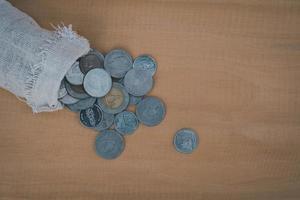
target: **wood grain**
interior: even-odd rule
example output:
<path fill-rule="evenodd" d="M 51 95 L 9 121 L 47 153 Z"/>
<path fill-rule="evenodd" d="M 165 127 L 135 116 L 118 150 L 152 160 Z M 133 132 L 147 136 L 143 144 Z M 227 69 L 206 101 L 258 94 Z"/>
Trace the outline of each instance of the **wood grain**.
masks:
<path fill-rule="evenodd" d="M 11 0 L 12 4 L 30 15 L 44 28 L 51 29 L 50 23 L 56 24 L 61 22 L 73 24 L 73 28 L 90 40 L 92 46 L 105 53 L 116 47 L 125 48 L 134 56 L 144 53 L 152 54 L 158 61 L 158 70 L 155 76 L 155 87 L 151 94 L 162 98 L 167 106 L 167 114 L 163 123 L 159 126 L 152 128 L 141 126 L 135 134 L 126 138 L 126 150 L 119 159 L 112 161 L 103 160 L 95 155 L 93 148 L 96 133 L 79 125 L 77 115 L 66 110 L 53 113 L 32 114 L 30 109 L 7 91 L 0 89 L 0 199 L 151 199 L 196 199 L 215 200 L 219 199 L 292 200 L 300 199 L 300 1 L 293 0 L 253 1 L 185 0 L 157 0 L 153 1 L 125 0 L 63 0 L 59 1 L 43 0 Z M 200 145 L 196 152 L 188 156 L 177 153 L 171 145 L 174 132 L 183 127 L 190 127 L 198 130 L 201 140 Z"/>

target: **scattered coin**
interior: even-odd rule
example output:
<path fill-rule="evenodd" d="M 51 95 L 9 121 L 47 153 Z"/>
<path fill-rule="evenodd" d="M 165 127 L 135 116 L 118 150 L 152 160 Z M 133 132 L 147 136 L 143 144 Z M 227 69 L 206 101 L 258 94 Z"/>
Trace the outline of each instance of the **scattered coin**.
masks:
<path fill-rule="evenodd" d="M 153 84 L 153 80 L 151 74 L 150 75 L 147 71 L 141 70 L 137 70 L 133 69 L 129 71 L 128 71 L 124 79 L 124 85 L 128 93 L 129 93 L 135 96 L 142 96 L 147 94 L 152 88 Z"/>
<path fill-rule="evenodd" d="M 79 101 L 81 99 L 77 99 L 67 94 L 62 98 L 58 100 L 64 104 L 68 105 L 69 104 L 73 104 Z"/>
<path fill-rule="evenodd" d="M 85 90 L 90 96 L 97 97 L 102 97 L 106 95 L 108 93 L 112 86 L 112 80 L 110 76 L 104 69 L 96 68 L 91 70 L 85 75 L 83 85 Z"/>
<path fill-rule="evenodd" d="M 132 67 L 132 57 L 125 51 L 121 49 L 116 49 L 111 51 L 105 56 L 104 63 L 104 67 L 107 72 L 113 77 L 117 78 L 121 78 L 125 76 L 126 72 L 130 70 Z"/>
<path fill-rule="evenodd" d="M 136 116 L 133 112 L 125 111 L 122 112 L 117 114 L 115 117 L 114 123 L 116 131 L 124 135 L 128 135 L 131 134 L 138 128 L 139 122 Z"/>
<path fill-rule="evenodd" d="M 130 95 L 130 100 L 129 104 L 132 105 L 137 105 L 143 98 L 143 96 L 136 96 Z"/>
<path fill-rule="evenodd" d="M 112 86 L 112 87 L 108 94 L 103 97 L 99 98 L 98 97 L 97 103 L 103 111 L 108 113 L 115 114 L 121 112 L 126 109 L 129 103 L 129 96 L 125 89 L 121 84 L 117 83 L 113 83 Z"/>
<path fill-rule="evenodd" d="M 192 153 L 197 147 L 199 143 L 199 139 L 198 134 L 193 130 L 188 128 L 184 128 L 178 131 L 177 131 L 174 137 L 174 141 L 173 142 L 175 147 L 178 152 L 185 153 Z"/>
<path fill-rule="evenodd" d="M 65 76 L 67 81 L 71 84 L 76 85 L 82 85 L 83 81 L 84 75 L 81 71 L 79 67 L 79 62 L 75 62 L 68 71 Z"/>
<path fill-rule="evenodd" d="M 84 56 L 80 58 L 79 65 L 81 72 L 85 74 L 90 70 L 96 68 L 103 68 L 104 64 L 104 56 L 98 51 L 94 49 L 92 49 L 89 53 Z"/>
<path fill-rule="evenodd" d="M 124 150 L 125 146 L 125 142 L 123 136 L 113 130 L 106 130 L 102 131 L 98 136 L 97 134 L 95 145 L 96 154 L 105 159 L 114 159 L 118 157 Z"/>
<path fill-rule="evenodd" d="M 101 109 L 97 106 L 94 106 L 80 111 L 80 120 L 83 125 L 87 127 L 94 127 L 98 125 L 101 122 L 102 118 L 102 113 Z"/>
<path fill-rule="evenodd" d="M 102 131 L 107 129 L 112 126 L 112 125 L 114 121 L 114 114 L 110 114 L 110 113 L 103 112 L 103 116 L 101 122 L 94 128 L 98 131 Z"/>
<path fill-rule="evenodd" d="M 164 119 L 165 115 L 166 112 L 164 103 L 159 99 L 156 97 L 146 97 L 137 105 L 136 110 L 136 115 L 140 122 L 147 126 L 155 126 L 157 125 Z"/>
<path fill-rule="evenodd" d="M 95 104 L 96 100 L 96 98 L 92 97 L 91 97 L 84 99 L 80 100 L 77 102 L 73 104 L 66 105 L 71 111 L 76 112 L 80 112 L 80 111 L 88 108 L 93 106 Z"/>
<path fill-rule="evenodd" d="M 141 55 L 136 58 L 133 63 L 133 68 L 136 69 L 144 70 L 151 74 L 153 76 L 155 73 L 157 69 L 157 64 L 156 62 L 151 56 L 147 55 Z"/>
<path fill-rule="evenodd" d="M 65 81 L 61 81 L 60 87 L 58 93 L 58 99 L 60 99 L 67 95 L 67 93 L 64 82 Z"/>
<path fill-rule="evenodd" d="M 83 86 L 81 85 L 72 85 L 66 81 L 65 82 L 65 86 L 67 91 L 69 95 L 75 98 L 80 99 L 84 99 L 90 97 L 84 90 Z"/>

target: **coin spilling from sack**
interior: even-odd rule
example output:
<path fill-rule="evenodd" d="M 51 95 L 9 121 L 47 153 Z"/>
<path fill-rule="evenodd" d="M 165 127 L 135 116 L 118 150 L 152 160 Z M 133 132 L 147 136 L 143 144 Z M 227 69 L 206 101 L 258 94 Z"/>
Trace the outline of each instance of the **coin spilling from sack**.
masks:
<path fill-rule="evenodd" d="M 115 49 L 111 51 L 105 56 L 95 49 L 91 49 L 89 53 L 81 57 L 75 62 L 67 73 L 61 84 L 58 96 L 61 103 L 74 112 L 78 112 L 81 124 L 86 127 L 94 129 L 100 133 L 96 136 L 95 145 L 96 154 L 105 159 L 115 159 L 122 153 L 125 147 L 125 136 L 132 135 L 138 128 L 140 123 L 149 127 L 158 125 L 162 122 L 166 114 L 166 108 L 164 102 L 159 98 L 147 95 L 152 89 L 154 82 L 153 77 L 157 70 L 157 64 L 154 58 L 148 55 L 142 55 L 133 60 L 129 53 L 122 49 Z M 184 153 L 190 153 L 198 146 L 198 134 L 190 129 L 183 129 L 175 134 L 174 145 L 177 151 Z M 136 112 L 128 111 L 129 105 L 136 106 Z"/>

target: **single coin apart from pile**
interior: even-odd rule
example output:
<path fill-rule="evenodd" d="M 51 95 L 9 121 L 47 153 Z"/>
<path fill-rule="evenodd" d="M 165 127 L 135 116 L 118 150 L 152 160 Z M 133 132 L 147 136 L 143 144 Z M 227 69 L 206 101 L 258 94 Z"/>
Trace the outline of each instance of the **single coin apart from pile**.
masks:
<path fill-rule="evenodd" d="M 198 135 L 194 130 L 187 128 L 183 128 L 176 132 L 175 137 L 174 135 L 174 140 L 173 142 L 176 150 L 181 153 L 185 153 L 188 154 L 193 152 L 197 147 L 199 143 L 199 139 Z"/>

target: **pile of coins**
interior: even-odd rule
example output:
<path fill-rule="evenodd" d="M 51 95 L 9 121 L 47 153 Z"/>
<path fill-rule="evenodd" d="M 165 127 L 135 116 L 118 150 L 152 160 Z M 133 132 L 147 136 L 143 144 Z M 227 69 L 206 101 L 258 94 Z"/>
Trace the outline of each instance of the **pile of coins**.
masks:
<path fill-rule="evenodd" d="M 95 49 L 91 49 L 89 53 L 78 59 L 66 74 L 64 79 L 61 84 L 58 97 L 61 103 L 74 112 L 79 112 L 80 121 L 84 126 L 101 132 L 96 138 L 95 146 L 97 154 L 106 159 L 113 159 L 118 157 L 123 151 L 125 147 L 125 141 L 124 136 L 133 134 L 141 123 L 147 126 L 155 126 L 162 122 L 166 112 L 165 105 L 161 99 L 151 96 L 146 96 L 152 88 L 154 82 L 153 77 L 157 68 L 157 63 L 150 55 L 143 55 L 139 56 L 133 61 L 132 57 L 125 50 L 119 49 L 115 49 L 111 51 L 105 56 Z M 129 105 L 134 105 L 136 112 L 132 112 L 127 109 Z"/>
<path fill-rule="evenodd" d="M 115 49 L 111 51 L 105 56 L 95 49 L 91 49 L 90 52 L 77 60 L 66 74 L 61 84 L 58 97 L 61 103 L 74 112 L 79 112 L 80 121 L 84 126 L 100 132 L 96 137 L 95 145 L 96 153 L 103 158 L 108 159 L 115 159 L 122 153 L 125 147 L 125 141 L 124 136 L 131 135 L 138 128 L 140 123 L 150 127 L 160 124 L 164 118 L 166 113 L 165 105 L 161 99 L 147 95 L 152 89 L 154 82 L 153 77 L 157 69 L 157 63 L 150 55 L 143 55 L 139 56 L 133 60 L 129 53 L 122 49 Z M 192 129 L 182 129 L 175 134 L 174 143 L 176 150 L 182 153 L 190 153 L 198 146 L 198 136 Z M 135 113 L 128 110 L 129 105 L 135 105 Z"/>

